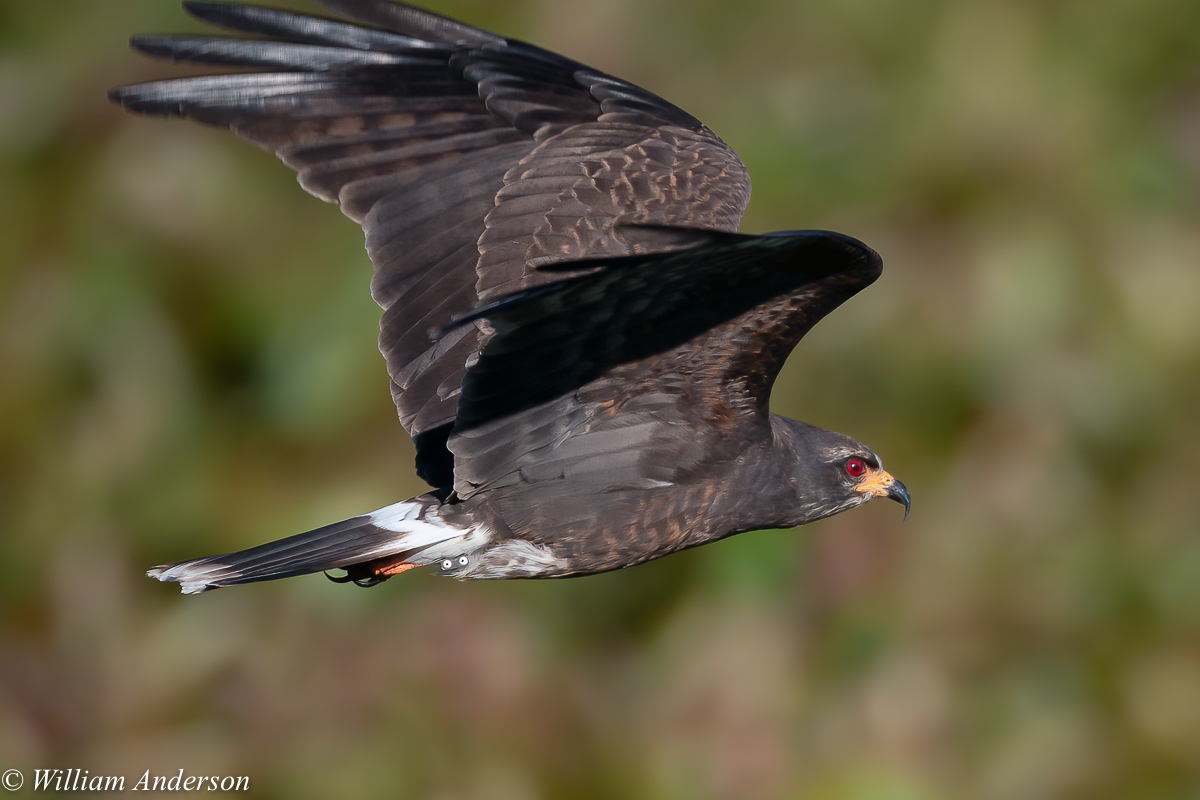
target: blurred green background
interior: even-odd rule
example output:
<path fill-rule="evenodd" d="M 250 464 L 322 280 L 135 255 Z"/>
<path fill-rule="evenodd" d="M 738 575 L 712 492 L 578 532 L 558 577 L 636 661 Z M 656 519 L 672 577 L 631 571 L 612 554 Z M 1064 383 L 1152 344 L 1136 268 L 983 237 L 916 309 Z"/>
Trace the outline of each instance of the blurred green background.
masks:
<path fill-rule="evenodd" d="M 366 291 L 370 272 L 357 227 L 298 188 L 288 168 L 225 132 L 129 116 L 104 101 L 108 86 L 179 73 L 126 50 L 130 33 L 201 30 L 171 0 L 0 2 L 0 769 L 79 768 L 101 775 L 249 775 L 256 797 L 584 798 L 872 800 L 1200 797 L 1200 5 L 1192 0 L 747 0 L 734 4 L 704 0 L 435 0 L 434 9 L 552 48 L 648 87 L 702 118 L 744 157 L 756 189 L 742 229 L 831 228 L 862 238 L 885 256 L 883 279 L 817 327 L 786 366 L 774 409 L 868 441 L 916 498 L 907 524 L 895 504 L 878 503 L 802 530 L 751 533 L 620 573 L 567 581 L 464 584 L 412 573 L 368 592 L 312 577 L 187 597 L 142 575 L 151 564 L 236 549 L 367 511 L 421 491 L 374 343 L 378 313 Z"/>

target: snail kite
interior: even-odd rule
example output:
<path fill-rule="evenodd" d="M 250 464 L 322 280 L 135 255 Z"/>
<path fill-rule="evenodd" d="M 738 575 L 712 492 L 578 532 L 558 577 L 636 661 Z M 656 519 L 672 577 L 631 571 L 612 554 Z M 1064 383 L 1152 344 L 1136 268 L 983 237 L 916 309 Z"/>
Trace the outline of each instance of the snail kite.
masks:
<path fill-rule="evenodd" d="M 133 37 L 131 46 L 151 56 L 243 70 L 118 87 L 109 98 L 135 113 L 186 118 L 230 129 L 297 169 L 301 186 L 362 224 L 374 270 L 371 294 L 383 309 L 380 341 L 401 423 L 416 443 L 416 470 L 433 491 L 326 527 L 234 553 L 153 568 L 150 576 L 180 583 L 185 593 L 333 569 L 346 570 L 338 579 L 370 585 L 418 565 L 458 578 L 558 577 L 609 571 L 749 530 L 803 525 L 883 496 L 909 505 L 909 495 L 870 449 L 852 438 L 769 413 L 768 395 L 787 354 L 816 322 L 879 276 L 882 262 L 874 251 L 852 237 L 810 229 L 749 236 L 735 233 L 751 186 L 739 157 L 700 121 L 648 91 L 546 50 L 391 0 L 318 0 L 356 22 L 246 5 L 186 2 L 190 14 L 248 37 L 149 35 Z"/>

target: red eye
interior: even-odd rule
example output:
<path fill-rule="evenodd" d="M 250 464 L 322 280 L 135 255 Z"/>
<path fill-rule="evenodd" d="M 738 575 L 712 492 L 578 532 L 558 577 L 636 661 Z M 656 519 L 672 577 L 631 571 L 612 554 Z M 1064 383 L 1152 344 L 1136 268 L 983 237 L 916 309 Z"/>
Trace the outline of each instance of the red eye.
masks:
<path fill-rule="evenodd" d="M 867 467 L 863 460 L 856 458 L 851 458 L 845 465 L 846 472 L 852 477 L 856 478 L 860 477 L 866 473 Z"/>

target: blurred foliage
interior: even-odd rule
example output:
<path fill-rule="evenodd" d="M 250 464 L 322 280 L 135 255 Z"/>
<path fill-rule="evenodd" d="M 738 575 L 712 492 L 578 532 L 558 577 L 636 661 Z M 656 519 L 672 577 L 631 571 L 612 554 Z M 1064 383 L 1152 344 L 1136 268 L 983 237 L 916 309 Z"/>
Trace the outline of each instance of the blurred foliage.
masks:
<path fill-rule="evenodd" d="M 366 592 L 311 577 L 188 598 L 141 576 L 147 565 L 247 546 L 375 508 L 420 491 L 373 343 L 378 312 L 366 293 L 370 270 L 356 226 L 298 189 L 286 168 L 225 132 L 128 116 L 104 101 L 107 86 L 179 73 L 126 51 L 129 33 L 202 29 L 164 0 L 17 2 L 0 1 L 0 437 L 0 768 L 74 767 L 100 774 L 247 774 L 259 797 L 600 798 L 806 798 L 810 800 L 1200 798 L 1200 5 L 1191 0 L 841 0 L 834 2 L 675 0 L 441 0 L 437 10 L 564 52 L 649 88 L 697 114 L 741 153 L 756 183 L 744 230 L 829 227 L 865 239 L 885 256 L 885 277 L 809 335 L 779 380 L 775 409 L 867 440 L 915 494 L 907 524 L 892 504 L 877 504 L 799 531 L 752 533 L 620 573 L 567 581 L 462 584 L 413 573 Z"/>

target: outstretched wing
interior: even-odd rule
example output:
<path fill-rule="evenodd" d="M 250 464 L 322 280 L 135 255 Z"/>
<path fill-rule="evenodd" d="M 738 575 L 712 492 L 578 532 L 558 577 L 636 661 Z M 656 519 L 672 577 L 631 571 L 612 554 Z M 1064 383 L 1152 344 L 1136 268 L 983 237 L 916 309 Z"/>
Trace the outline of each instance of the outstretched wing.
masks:
<path fill-rule="evenodd" d="M 253 69 L 249 72 L 161 81 L 113 89 L 110 99 L 136 112 L 193 119 L 229 129 L 269 150 L 298 171 L 302 186 L 362 223 L 375 272 L 371 293 L 384 310 L 380 339 L 401 421 L 418 445 L 418 472 L 437 487 L 448 484 L 451 461 L 446 445 L 467 360 L 487 337 L 473 326 L 438 335 L 448 323 L 490 298 L 550 280 L 531 268 L 547 262 L 670 249 L 674 240 L 626 226 L 642 222 L 733 231 L 749 197 L 749 181 L 738 157 L 695 118 L 648 92 L 545 50 L 389 0 L 319 0 L 327 7 L 373 27 L 254 6 L 186 2 L 187 11 L 218 26 L 263 38 L 247 39 L 194 36 L 139 36 L 131 44 L 142 52 L 173 60 Z"/>
<path fill-rule="evenodd" d="M 872 249 L 851 237 L 824 231 L 793 231 L 757 236 L 692 232 L 702 243 L 682 251 L 556 265 L 545 272 L 591 267 L 594 271 L 499 299 L 471 313 L 462 322 L 486 317 L 495 331 L 466 376 L 450 448 L 455 454 L 455 488 L 460 496 L 545 473 L 551 446 L 557 471 L 589 471 L 582 461 L 623 481 L 641 481 L 646 486 L 673 480 L 673 474 L 699 466 L 698 458 L 732 458 L 731 446 L 756 440 L 767 429 L 769 392 L 786 357 L 812 325 L 881 275 L 882 261 Z M 659 462 L 609 469 L 622 458 L 651 457 Z M 591 487 L 603 491 L 603 477 Z"/>

